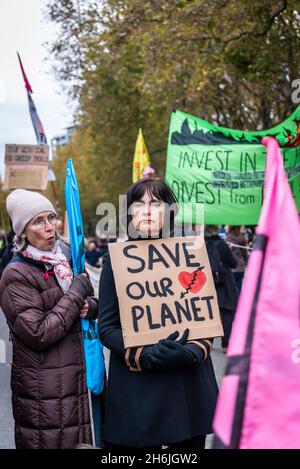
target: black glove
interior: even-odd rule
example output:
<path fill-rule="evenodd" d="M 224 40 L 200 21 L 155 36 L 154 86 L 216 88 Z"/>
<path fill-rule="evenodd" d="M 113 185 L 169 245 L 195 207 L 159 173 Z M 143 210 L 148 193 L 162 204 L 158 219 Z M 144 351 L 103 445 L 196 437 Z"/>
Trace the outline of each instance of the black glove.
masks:
<path fill-rule="evenodd" d="M 153 356 L 152 354 L 153 346 L 151 345 L 149 346 L 144 346 L 140 357 L 140 365 L 143 371 L 144 370 L 151 370 L 154 368 L 153 364 L 150 359 L 151 356 Z"/>
<path fill-rule="evenodd" d="M 156 345 L 150 345 L 148 346 L 144 346 L 140 357 L 140 365 L 143 370 L 151 370 L 155 367 L 149 357 L 153 357 L 153 350 L 155 346 Z M 168 340 L 174 341 L 179 335 L 179 332 L 175 330 L 175 332 L 171 334 L 167 337 L 167 341 Z M 181 341 L 184 338 L 182 337 Z"/>
<path fill-rule="evenodd" d="M 161 340 L 160 342 L 152 347 L 151 351 L 146 349 L 143 357 L 143 352 L 140 361 L 142 368 L 146 370 L 157 369 L 165 369 L 176 368 L 195 365 L 198 361 L 194 353 L 185 345 L 190 331 L 187 329 L 180 340 L 176 342 L 175 341 L 179 334 L 178 332 L 173 333 L 166 339 Z"/>
<path fill-rule="evenodd" d="M 91 296 L 93 293 L 93 288 L 89 278 L 86 274 L 80 274 L 74 278 L 70 287 L 69 291 L 74 291 L 80 294 L 80 295 L 84 300 L 87 296 Z"/>

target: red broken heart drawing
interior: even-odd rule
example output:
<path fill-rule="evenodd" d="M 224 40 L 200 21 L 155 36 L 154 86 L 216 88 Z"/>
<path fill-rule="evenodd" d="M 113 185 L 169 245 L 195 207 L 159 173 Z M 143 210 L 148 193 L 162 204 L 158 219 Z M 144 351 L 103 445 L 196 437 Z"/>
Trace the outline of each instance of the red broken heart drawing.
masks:
<path fill-rule="evenodd" d="M 192 272 L 182 271 L 178 276 L 179 281 L 183 287 L 187 290 L 187 294 L 190 290 L 192 293 L 196 293 L 203 287 L 207 280 L 205 273 L 201 270 L 204 268 L 203 266 L 198 269 Z"/>

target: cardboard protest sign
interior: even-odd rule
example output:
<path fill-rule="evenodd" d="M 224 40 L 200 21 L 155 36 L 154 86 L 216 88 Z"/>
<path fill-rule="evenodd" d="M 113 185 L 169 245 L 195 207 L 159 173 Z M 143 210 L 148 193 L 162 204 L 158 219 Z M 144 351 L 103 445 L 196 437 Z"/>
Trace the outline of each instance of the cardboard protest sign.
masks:
<path fill-rule="evenodd" d="M 49 147 L 46 145 L 21 145 L 7 144 L 5 147 L 5 175 L 3 189 L 6 190 L 10 190 L 20 188 L 32 190 L 46 190 L 47 186 L 49 153 Z"/>
<path fill-rule="evenodd" d="M 122 330 L 125 347 L 138 346 L 156 343 L 176 330 L 182 334 L 186 328 L 190 329 L 189 339 L 216 337 L 223 335 L 223 331 L 217 302 L 217 298 L 203 236 L 192 237 L 170 238 L 151 240 L 128 241 L 124 243 L 109 244 L 109 248 L 118 298 Z"/>
<path fill-rule="evenodd" d="M 199 223 L 196 218 L 199 211 L 199 204 L 204 204 L 204 223 L 211 224 L 248 225 L 257 224 L 263 200 L 263 186 L 265 178 L 266 153 L 265 148 L 261 143 L 261 139 L 268 136 L 274 136 L 280 145 L 286 173 L 298 211 L 300 213 L 300 105 L 291 116 L 282 123 L 271 129 L 260 131 L 249 132 L 220 127 L 181 111 L 174 111 L 171 116 L 167 154 L 166 175 L 166 181 L 174 192 L 181 206 L 177 219 L 181 222 L 188 223 Z M 194 209 L 189 209 L 188 204 L 192 205 Z"/>

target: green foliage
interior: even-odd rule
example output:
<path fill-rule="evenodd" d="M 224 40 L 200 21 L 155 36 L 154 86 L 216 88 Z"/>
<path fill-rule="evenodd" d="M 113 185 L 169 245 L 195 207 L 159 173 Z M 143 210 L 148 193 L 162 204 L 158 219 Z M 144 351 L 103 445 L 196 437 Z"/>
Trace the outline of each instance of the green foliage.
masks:
<path fill-rule="evenodd" d="M 92 225 L 95 221 L 96 206 L 103 201 L 117 202 L 118 194 L 124 193 L 131 182 L 132 164 L 135 142 L 140 126 L 143 131 L 153 167 L 163 176 L 170 111 L 176 108 L 221 126 L 247 130 L 267 129 L 281 122 L 291 114 L 295 107 L 291 100 L 291 82 L 299 77 L 300 65 L 300 17 L 298 1 L 272 0 L 239 1 L 203 0 L 132 0 L 107 1 L 51 0 L 47 10 L 48 17 L 60 27 L 57 38 L 50 48 L 55 61 L 57 77 L 69 86 L 70 95 L 78 100 L 77 131 L 73 142 L 59 154 L 56 164 L 60 169 L 68 155 L 73 157 L 80 184 L 84 222 Z M 56 172 L 61 198 L 64 174 L 61 169 Z"/>

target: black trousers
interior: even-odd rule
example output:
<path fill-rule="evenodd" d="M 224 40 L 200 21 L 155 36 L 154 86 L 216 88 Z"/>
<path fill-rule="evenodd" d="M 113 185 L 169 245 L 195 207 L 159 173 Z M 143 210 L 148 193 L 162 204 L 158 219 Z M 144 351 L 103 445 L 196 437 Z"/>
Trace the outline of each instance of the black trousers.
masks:
<path fill-rule="evenodd" d="M 206 435 L 202 435 L 200 436 L 191 438 L 191 439 L 176 443 L 170 444 L 168 449 L 170 452 L 174 452 L 179 453 L 177 452 L 189 453 L 193 451 L 195 451 L 206 448 L 205 447 L 205 445 Z"/>
<path fill-rule="evenodd" d="M 239 296 L 241 291 L 243 279 L 244 277 L 244 272 L 233 272 L 233 275 L 236 286 L 237 287 L 238 295 Z"/>
<path fill-rule="evenodd" d="M 104 447 L 105 449 L 120 452 L 124 451 L 124 452 L 136 453 L 143 452 L 154 453 L 162 451 L 164 452 L 189 453 L 205 448 L 206 435 L 201 435 L 190 439 L 175 443 L 169 444 L 166 449 L 162 449 L 162 445 L 149 447 L 140 448 L 136 448 L 119 445 L 114 444 L 106 442 Z"/>
<path fill-rule="evenodd" d="M 222 347 L 227 349 L 228 345 L 230 336 L 232 328 L 232 324 L 234 319 L 234 313 L 232 310 L 228 310 L 221 308 L 220 309 L 220 313 L 224 331 L 224 337 L 222 337 Z"/>

